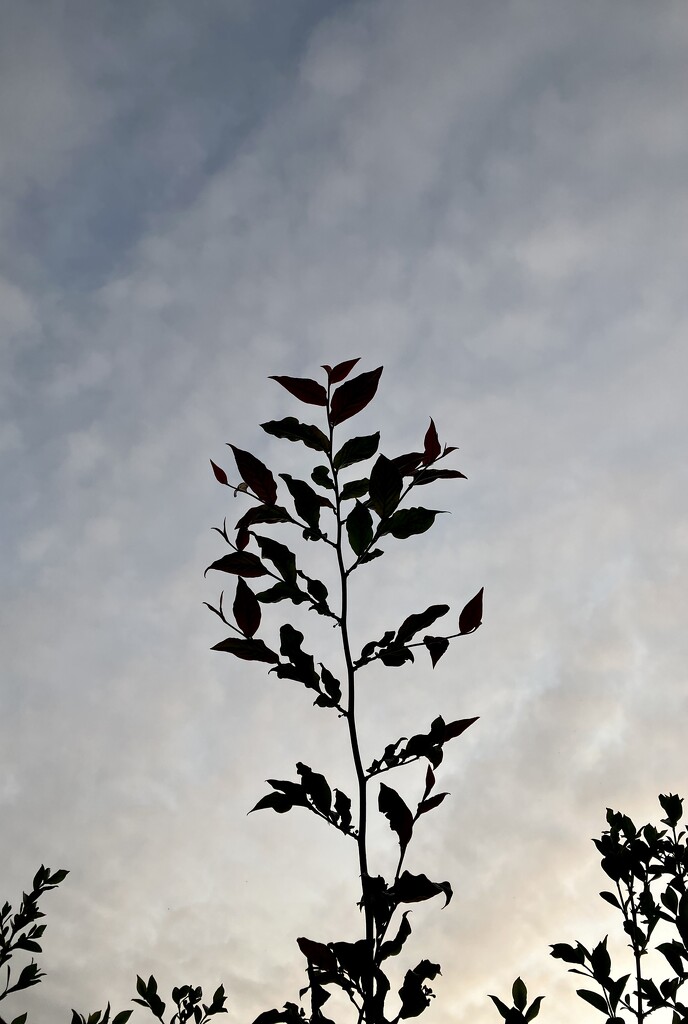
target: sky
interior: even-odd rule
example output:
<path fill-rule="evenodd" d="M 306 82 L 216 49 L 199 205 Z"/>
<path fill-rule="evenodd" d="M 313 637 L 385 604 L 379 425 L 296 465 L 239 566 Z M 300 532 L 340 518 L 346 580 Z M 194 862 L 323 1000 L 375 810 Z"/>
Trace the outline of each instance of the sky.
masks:
<path fill-rule="evenodd" d="M 454 614 L 484 586 L 484 624 L 453 645 L 433 672 L 428 662 L 372 672 L 360 686 L 362 743 L 369 754 L 435 718 L 481 718 L 447 749 L 437 786 L 452 793 L 413 841 L 408 867 L 453 884 L 452 904 L 418 906 L 400 971 L 426 957 L 443 965 L 427 1024 L 486 1024 L 499 1020 L 486 994 L 507 995 L 517 974 L 546 999 L 539 1019 L 568 1024 L 582 1019 L 573 979 L 548 954 L 549 943 L 619 934 L 614 911 L 596 896 L 605 883 L 591 838 L 601 833 L 609 805 L 641 822 L 659 819 L 658 793 L 688 794 L 686 718 L 687 429 L 688 13 L 682 0 L 423 0 L 99 0 L 25 0 L 1 5 L 0 32 L 0 418 L 2 577 L 0 727 L 0 899 L 16 903 L 41 863 L 71 870 L 61 888 L 45 897 L 44 982 L 2 1008 L 44 1024 L 98 1008 L 131 1006 L 136 974 L 155 974 L 165 995 L 176 984 L 225 985 L 231 1020 L 243 1022 L 297 997 L 305 978 L 296 935 L 327 941 L 359 934 L 353 846 L 304 812 L 247 814 L 274 778 L 293 778 L 297 760 L 352 789 L 344 723 L 312 705 L 304 689 L 211 649 L 228 631 L 204 606 L 234 584 L 202 571 L 225 551 L 214 526 L 239 517 L 246 504 L 214 480 L 208 459 L 235 473 L 228 442 L 251 451 L 276 472 L 310 473 L 312 451 L 266 435 L 258 424 L 293 414 L 315 423 L 321 410 L 299 405 L 269 375 L 318 376 L 320 365 L 360 356 L 360 370 L 385 366 L 376 398 L 340 435 L 380 432 L 386 455 L 419 447 L 431 416 L 466 479 L 435 484 L 431 506 L 449 510 L 427 535 L 396 544 L 361 574 L 352 595 L 352 628 L 360 645 L 432 603 L 447 602 Z M 282 604 L 265 615 L 264 640 L 289 615 L 328 654 L 334 639 L 313 617 Z M 370 836 L 377 870 L 390 869 L 394 840 L 381 819 Z M 417 795 L 423 771 L 408 768 L 398 787 Z"/>

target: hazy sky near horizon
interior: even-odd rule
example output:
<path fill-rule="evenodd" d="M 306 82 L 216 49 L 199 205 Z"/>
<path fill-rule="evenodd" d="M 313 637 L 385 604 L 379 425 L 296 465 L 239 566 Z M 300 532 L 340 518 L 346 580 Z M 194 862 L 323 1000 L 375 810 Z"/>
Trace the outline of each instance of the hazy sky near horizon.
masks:
<path fill-rule="evenodd" d="M 389 741 L 433 719 L 481 716 L 447 751 L 437 785 L 452 792 L 410 847 L 409 868 L 453 883 L 453 903 L 418 907 L 401 970 L 426 957 L 443 965 L 427 1024 L 486 1024 L 498 1020 L 486 992 L 507 995 L 517 974 L 546 999 L 541 1019 L 570 1024 L 582 1018 L 572 979 L 548 955 L 549 942 L 600 939 L 617 921 L 596 894 L 605 884 L 591 843 L 610 805 L 644 822 L 656 815 L 658 792 L 688 794 L 687 687 L 688 185 L 688 10 L 683 0 L 360 0 L 103 0 L 5 3 L 0 14 L 0 420 L 2 581 L 0 723 L 0 899 L 18 900 L 41 862 L 72 873 L 46 900 L 45 981 L 7 1011 L 31 1006 L 36 1024 L 69 1019 L 69 1008 L 130 1007 L 136 972 L 172 984 L 226 985 L 230 1019 L 244 1022 L 299 995 L 305 962 L 293 940 L 355 938 L 355 863 L 345 841 L 304 813 L 246 815 L 273 778 L 292 778 L 299 759 L 351 790 L 344 731 L 297 686 L 209 650 L 227 631 L 201 604 L 215 601 L 223 581 L 202 571 L 223 549 L 211 528 L 244 507 L 212 479 L 208 458 L 232 469 L 229 441 L 299 476 L 313 452 L 266 436 L 259 423 L 288 415 L 318 418 L 268 379 L 269 374 L 314 375 L 318 365 L 360 355 L 363 370 L 385 365 L 377 398 L 342 434 L 382 431 L 381 450 L 393 455 L 420 445 L 431 415 L 467 479 L 429 489 L 427 503 L 450 510 L 425 537 L 394 546 L 357 583 L 354 625 L 361 643 L 436 601 L 456 609 L 484 585 L 486 621 L 477 634 L 453 646 L 433 673 L 426 662 L 372 675 L 360 692 L 369 760 Z M 374 834 L 378 869 L 384 872 L 393 846 L 384 822 Z M 408 770 L 409 794 L 422 782 Z"/>

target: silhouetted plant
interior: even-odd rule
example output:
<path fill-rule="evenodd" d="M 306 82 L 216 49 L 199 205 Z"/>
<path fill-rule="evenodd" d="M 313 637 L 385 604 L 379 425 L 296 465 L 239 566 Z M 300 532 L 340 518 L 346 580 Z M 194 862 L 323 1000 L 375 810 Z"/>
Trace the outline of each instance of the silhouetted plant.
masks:
<path fill-rule="evenodd" d="M 225 524 L 217 530 L 231 550 L 207 568 L 237 576 L 231 619 L 226 615 L 223 591 L 217 607 L 207 605 L 233 632 L 213 648 L 241 659 L 266 663 L 279 678 L 295 680 L 313 691 L 315 705 L 338 715 L 347 729 L 357 789 L 353 800 L 305 763 L 297 762 L 295 780 L 268 779 L 271 790 L 253 808 L 284 812 L 302 806 L 357 844 L 364 933 L 355 941 L 319 941 L 304 937 L 296 939 L 307 964 L 310 1017 L 293 1002 L 261 1014 L 253 1024 L 329 1022 L 322 1009 L 333 986 L 341 989 L 365 1024 L 385 1024 L 420 1015 L 434 996 L 428 984 L 440 973 L 440 965 L 423 958 L 407 972 L 399 992 L 399 1008 L 390 1014 L 385 1005 L 391 984 L 385 973 L 385 961 L 399 954 L 412 931 L 407 906 L 443 894 L 445 907 L 453 897 L 451 885 L 404 869 L 406 852 L 419 818 L 440 805 L 447 794 L 435 792 L 435 770 L 443 759 L 445 744 L 465 731 L 476 718 L 447 722 L 438 715 L 425 732 L 391 741 L 367 765 L 360 747 L 356 699 L 358 677 L 375 663 L 392 669 L 414 661 L 413 649 L 425 648 L 434 668 L 454 638 L 476 631 L 482 620 L 483 589 L 466 604 L 459 617 L 458 631 L 447 635 L 421 634 L 449 612 L 449 604 L 436 604 L 407 616 L 399 626 L 356 647 L 349 628 L 350 577 L 384 553 L 381 544 L 422 534 L 434 524 L 438 510 L 402 504 L 412 490 L 439 480 L 464 478 L 464 473 L 437 465 L 456 448 L 441 445 L 432 418 L 425 434 L 422 449 L 390 458 L 378 453 L 380 433 L 339 439 L 339 426 L 363 410 L 375 396 L 383 367 L 348 378 L 358 359 L 349 359 L 333 367 L 325 365 L 326 382 L 278 375 L 273 378 L 299 401 L 322 410 L 322 426 L 305 423 L 292 416 L 263 423 L 261 428 L 274 437 L 302 443 L 320 457 L 307 480 L 280 472 L 282 501 L 272 471 L 250 452 L 230 444 L 241 481 L 231 485 L 225 470 L 211 463 L 216 479 L 254 502 L 236 523 L 234 540 Z M 372 783 L 383 773 L 421 759 L 428 761 L 422 793 L 414 810 L 389 784 L 379 782 L 377 805 L 398 840 L 399 854 L 394 878 L 384 878 L 370 869 L 368 843 Z M 284 601 L 304 606 L 333 621 L 339 631 L 342 677 L 310 655 L 304 634 L 287 621 L 281 627 L 276 642 L 258 638 L 262 605 Z M 330 550 L 338 578 L 338 595 L 334 601 L 323 581 L 306 573 L 293 550 L 263 531 L 276 523 L 298 530 L 305 541 L 322 545 Z M 375 459 L 371 466 L 354 479 L 345 471 Z M 256 593 L 254 580 L 270 584 Z"/>
<path fill-rule="evenodd" d="M 688 874 L 688 830 L 679 826 L 683 815 L 682 798 L 670 793 L 658 797 L 665 816 L 660 823 L 668 827 L 661 830 L 651 823 L 638 828 L 627 815 L 608 809 L 606 819 L 609 826 L 594 843 L 602 856 L 601 867 L 614 883 L 615 891 L 602 891 L 599 896 L 620 912 L 632 955 L 632 971 L 615 977 L 606 937 L 589 950 L 580 941 L 574 945 L 558 943 L 551 946 L 551 956 L 574 965 L 569 972 L 581 975 L 595 984 L 598 990 L 577 989 L 578 996 L 605 1016 L 606 1024 L 617 1024 L 626 1020 L 625 1013 L 640 1024 L 660 1008 L 672 1011 L 672 1024 L 688 1021 L 688 1006 L 679 1001 L 678 992 L 688 979 L 688 895 L 685 887 Z M 670 975 L 658 982 L 644 972 L 643 963 L 657 928 L 670 933 L 671 939 L 653 947 L 662 954 L 671 969 Z M 507 1024 L 532 1019 L 513 1016 L 514 1010 L 521 1009 L 514 994 L 514 1007 L 508 1008 L 495 997 L 491 997 Z M 626 992 L 629 981 L 634 987 L 630 993 Z"/>

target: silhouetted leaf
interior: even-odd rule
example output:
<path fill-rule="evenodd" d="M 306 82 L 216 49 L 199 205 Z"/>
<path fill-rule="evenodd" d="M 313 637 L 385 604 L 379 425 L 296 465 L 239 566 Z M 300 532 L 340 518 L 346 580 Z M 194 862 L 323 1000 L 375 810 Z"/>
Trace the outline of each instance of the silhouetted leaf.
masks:
<path fill-rule="evenodd" d="M 272 809 L 279 813 L 286 813 L 294 806 L 289 797 L 282 793 L 277 792 L 273 792 L 260 799 L 256 805 L 248 812 L 249 814 L 261 809 Z"/>
<path fill-rule="evenodd" d="M 333 367 L 325 364 L 321 367 L 328 373 L 328 379 L 330 384 L 335 384 L 345 379 L 353 368 L 359 361 L 360 357 L 343 361 Z"/>
<path fill-rule="evenodd" d="M 565 962 L 583 965 L 585 962 L 585 955 L 584 950 L 580 945 L 574 947 L 566 943 L 558 943 L 551 945 L 550 955 L 554 958 L 561 959 Z"/>
<path fill-rule="evenodd" d="M 381 366 L 374 370 L 366 372 L 342 384 L 332 395 L 330 420 L 333 426 L 339 424 L 356 414 L 369 404 L 376 392 L 383 367 Z"/>
<path fill-rule="evenodd" d="M 275 480 L 270 470 L 258 459 L 250 453 L 230 444 L 235 458 L 238 470 L 242 478 L 260 500 L 269 505 L 275 505 L 277 497 L 277 492 Z"/>
<path fill-rule="evenodd" d="M 395 643 L 400 644 L 406 643 L 412 639 L 419 630 L 426 628 L 449 611 L 449 606 L 445 604 L 431 605 L 424 612 L 410 615 L 407 617 L 399 628 L 396 635 Z"/>
<path fill-rule="evenodd" d="M 297 942 L 301 951 L 310 963 L 327 970 L 337 971 L 337 961 L 334 953 L 325 944 L 314 941 L 304 937 L 298 937 Z"/>
<path fill-rule="evenodd" d="M 272 669 L 280 678 L 290 678 L 304 683 L 307 687 L 318 690 L 318 676 L 315 670 L 313 656 L 304 652 L 301 647 L 304 638 L 302 633 L 287 623 L 280 627 L 280 653 L 289 660 L 290 664 L 285 666 L 281 664 Z"/>
<path fill-rule="evenodd" d="M 399 992 L 402 1003 L 399 1017 L 405 1019 L 420 1015 L 430 1004 L 431 991 L 422 983 L 427 979 L 433 979 L 440 971 L 439 964 L 432 964 L 424 959 L 415 969 L 406 973 L 404 982 Z"/>
<path fill-rule="evenodd" d="M 439 883 L 431 881 L 425 874 L 413 875 L 405 870 L 393 887 L 394 896 L 399 903 L 421 902 L 430 899 L 441 892 L 445 895 L 445 908 L 451 900 L 453 894 L 451 886 L 447 881 Z"/>
<path fill-rule="evenodd" d="M 398 456 L 391 460 L 402 476 L 414 476 L 423 457 L 423 453 L 419 452 L 412 452 Z"/>
<path fill-rule="evenodd" d="M 342 500 L 348 500 L 362 497 L 368 493 L 369 483 L 368 479 L 364 478 L 347 482 L 342 488 L 340 496 Z"/>
<path fill-rule="evenodd" d="M 379 455 L 371 471 L 369 490 L 371 505 L 380 517 L 384 519 L 392 515 L 399 502 L 403 484 L 402 476 L 394 464 L 383 455 Z"/>
<path fill-rule="evenodd" d="M 424 636 L 423 641 L 431 657 L 433 669 L 439 660 L 449 647 L 449 640 L 443 637 Z"/>
<path fill-rule="evenodd" d="M 406 539 L 411 536 L 421 534 L 425 532 L 432 527 L 437 514 L 441 514 L 436 510 L 429 510 L 418 506 L 406 509 L 400 509 L 394 513 L 388 521 L 384 523 L 381 533 L 390 534 L 397 539 Z"/>
<path fill-rule="evenodd" d="M 481 625 L 483 613 L 483 596 L 484 588 L 481 588 L 479 592 L 466 604 L 459 616 L 459 630 L 461 634 L 466 634 L 475 630 Z"/>
<path fill-rule="evenodd" d="M 430 811 L 441 804 L 447 795 L 450 795 L 446 792 L 442 792 L 426 799 L 422 800 L 418 806 L 417 817 Z"/>
<path fill-rule="evenodd" d="M 351 812 L 351 800 L 347 795 L 338 789 L 335 789 L 334 809 L 338 819 L 339 826 L 346 832 L 350 829 L 352 819 Z"/>
<path fill-rule="evenodd" d="M 307 765 L 299 761 L 296 766 L 297 770 L 303 781 L 303 787 L 311 798 L 316 808 L 324 814 L 328 816 L 331 806 L 331 802 L 332 798 L 330 786 L 323 775 L 315 772 Z"/>
<path fill-rule="evenodd" d="M 365 505 L 357 501 L 346 520 L 346 529 L 350 545 L 354 553 L 358 556 L 362 554 L 373 539 L 373 525 L 371 513 Z"/>
<path fill-rule="evenodd" d="M 423 485 L 428 484 L 438 479 L 454 479 L 456 478 L 467 479 L 464 473 L 457 470 L 439 469 L 426 469 L 421 471 L 415 476 L 414 485 Z"/>
<path fill-rule="evenodd" d="M 391 829 L 398 835 L 400 848 L 402 855 L 411 838 L 413 829 L 413 815 L 403 799 L 394 789 L 381 782 L 378 803 L 379 810 L 388 819 Z"/>
<path fill-rule="evenodd" d="M 216 480 L 220 483 L 224 485 L 228 485 L 228 479 L 226 474 L 224 470 L 213 462 L 213 460 L 210 461 Z"/>
<path fill-rule="evenodd" d="M 260 548 L 262 557 L 272 562 L 287 584 L 296 585 L 296 562 L 295 555 L 284 545 L 271 538 L 255 535 L 255 539 Z"/>
<path fill-rule="evenodd" d="M 261 609 L 255 595 L 240 576 L 237 581 L 237 585 L 233 608 L 235 620 L 241 631 L 249 638 L 253 637 L 260 624 L 261 618 Z"/>
<path fill-rule="evenodd" d="M 514 981 L 512 988 L 512 997 L 514 1005 L 518 1010 L 523 1011 L 527 1004 L 527 988 L 520 977 Z"/>
<path fill-rule="evenodd" d="M 248 552 L 232 552 L 213 562 L 205 571 L 204 576 L 212 569 L 250 578 L 260 577 L 267 574 L 267 570 L 256 555 Z"/>
<path fill-rule="evenodd" d="M 391 956 L 395 956 L 399 954 L 406 940 L 411 935 L 411 926 L 408 920 L 409 911 L 404 911 L 395 939 L 384 941 L 380 947 L 379 957 L 381 962 Z"/>
<path fill-rule="evenodd" d="M 322 430 L 316 426 L 302 423 L 294 417 L 287 417 L 277 421 L 271 421 L 261 424 L 262 429 L 274 436 L 292 441 L 301 441 L 310 449 L 327 452 L 330 446 L 329 440 Z"/>
<path fill-rule="evenodd" d="M 292 477 L 288 474 L 283 473 L 279 476 L 285 481 L 293 499 L 297 515 L 312 528 L 318 528 L 321 506 L 327 499 L 322 498 L 304 481 Z"/>
<path fill-rule="evenodd" d="M 302 591 L 296 586 L 279 581 L 272 586 L 256 595 L 257 599 L 260 603 L 276 603 L 283 600 L 290 600 L 295 604 L 300 604 L 308 601 L 308 595 Z"/>
<path fill-rule="evenodd" d="M 299 574 L 306 582 L 308 592 L 316 602 L 327 606 L 328 590 L 324 583 L 318 579 L 313 579 L 306 576 L 301 571 Z"/>
<path fill-rule="evenodd" d="M 334 484 L 331 478 L 328 467 L 322 465 L 315 467 L 311 474 L 311 479 L 319 486 L 325 489 L 334 490 Z"/>
<path fill-rule="evenodd" d="M 603 891 L 599 893 L 601 898 L 617 909 L 621 909 L 621 906 L 617 897 L 612 893 L 607 891 Z"/>
<path fill-rule="evenodd" d="M 600 994 L 593 991 L 582 989 L 577 990 L 577 995 L 582 999 L 606 1015 L 608 1013 L 607 1004 L 605 998 Z"/>
<path fill-rule="evenodd" d="M 541 1005 L 544 998 L 543 996 L 538 996 L 531 1004 L 525 1014 L 525 1018 L 526 1024 L 528 1024 L 538 1016 Z"/>
<path fill-rule="evenodd" d="M 451 739 L 457 737 L 467 730 L 471 725 L 478 721 L 478 716 L 454 721 L 444 726 L 443 737 L 443 741 L 447 742 Z"/>
<path fill-rule="evenodd" d="M 335 469 L 339 470 L 373 457 L 378 448 L 380 436 L 379 430 L 375 434 L 348 439 L 333 459 Z"/>
<path fill-rule="evenodd" d="M 441 448 L 438 437 L 436 428 L 433 419 L 431 418 L 429 427 L 424 438 L 424 452 L 422 461 L 424 466 L 427 466 L 436 460 L 441 452 Z"/>
<path fill-rule="evenodd" d="M 381 549 L 377 548 L 373 548 L 362 555 L 359 559 L 360 564 L 363 564 L 373 560 L 383 555 L 384 553 Z"/>
<path fill-rule="evenodd" d="M 510 1010 L 502 1000 L 497 997 L 493 995 L 489 995 L 489 998 L 492 1000 L 503 1019 L 503 1020 L 507 1021 L 510 1013 Z"/>
<path fill-rule="evenodd" d="M 253 525 L 283 523 L 291 521 L 291 517 L 287 511 L 280 506 L 274 505 L 258 505 L 250 508 L 244 514 L 238 521 L 235 528 L 238 530 L 246 530 Z"/>
<path fill-rule="evenodd" d="M 230 637 L 213 646 L 210 650 L 229 653 L 243 660 L 275 663 L 279 661 L 277 654 L 269 649 L 262 640 L 251 639 L 247 640 L 234 637 Z"/>
<path fill-rule="evenodd" d="M 341 700 L 341 684 L 327 668 L 321 664 L 321 670 L 320 675 L 321 683 L 327 696 L 334 706 Z"/>
<path fill-rule="evenodd" d="M 680 977 L 684 974 L 686 969 L 683 964 L 683 958 L 688 959 L 685 949 L 678 941 L 674 940 L 670 942 L 661 943 L 657 946 L 657 950 L 663 954 L 673 971 Z"/>
<path fill-rule="evenodd" d="M 406 647 L 395 645 L 379 651 L 378 656 L 384 665 L 388 667 L 400 667 L 407 661 L 414 662 L 413 652 Z"/>
<path fill-rule="evenodd" d="M 272 379 L 279 383 L 296 398 L 307 404 L 312 404 L 318 406 L 327 406 L 327 393 L 324 387 L 320 383 L 308 378 L 298 378 L 287 376 L 277 376 L 271 375 L 269 379 Z"/>
<path fill-rule="evenodd" d="M 365 644 L 361 651 L 360 660 L 364 661 L 371 657 L 375 651 L 376 648 L 382 648 L 387 646 L 391 643 L 395 636 L 395 630 L 388 630 L 379 641 L 371 641 Z"/>

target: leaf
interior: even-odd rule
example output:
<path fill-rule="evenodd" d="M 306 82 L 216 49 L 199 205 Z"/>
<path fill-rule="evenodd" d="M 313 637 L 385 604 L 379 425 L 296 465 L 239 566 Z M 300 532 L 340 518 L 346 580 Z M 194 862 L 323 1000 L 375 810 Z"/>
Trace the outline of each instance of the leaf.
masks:
<path fill-rule="evenodd" d="M 277 792 L 273 792 L 260 799 L 256 805 L 248 813 L 263 809 L 272 809 L 279 813 L 285 813 L 292 809 L 293 804 L 289 797 L 282 793 Z"/>
<path fill-rule="evenodd" d="M 309 939 L 304 937 L 299 937 L 296 941 L 301 951 L 310 963 L 329 971 L 337 971 L 337 961 L 335 955 L 327 945 Z"/>
<path fill-rule="evenodd" d="M 375 434 L 353 438 L 346 441 L 334 458 L 334 467 L 338 470 L 368 459 L 375 455 L 379 445 L 380 433 L 378 430 Z"/>
<path fill-rule="evenodd" d="M 330 450 L 330 441 L 321 429 L 316 426 L 302 423 L 294 417 L 287 417 L 277 421 L 271 421 L 261 424 L 262 429 L 271 435 L 292 441 L 301 441 L 310 449 L 326 452 Z"/>
<path fill-rule="evenodd" d="M 334 490 L 334 484 L 331 478 L 328 467 L 322 465 L 315 467 L 311 474 L 311 480 L 319 486 L 325 489 Z"/>
<path fill-rule="evenodd" d="M 397 901 L 401 903 L 421 902 L 430 899 L 441 892 L 445 894 L 445 908 L 451 900 L 453 893 L 448 881 L 438 883 L 431 881 L 425 874 L 413 875 L 406 869 L 391 889 Z"/>
<path fill-rule="evenodd" d="M 512 988 L 512 997 L 514 1005 L 518 1010 L 523 1011 L 527 1004 L 527 988 L 520 977 L 514 981 Z"/>
<path fill-rule="evenodd" d="M 269 379 L 273 379 L 286 389 L 290 393 L 304 403 L 319 406 L 327 406 L 327 393 L 324 387 L 314 380 L 307 378 L 298 378 L 287 376 L 276 376 L 272 375 Z"/>
<path fill-rule="evenodd" d="M 688 960 L 688 955 L 681 944 L 676 939 L 671 942 L 666 942 L 656 946 L 657 950 L 663 954 L 670 966 L 677 976 L 681 977 L 685 971 L 682 961 L 682 955 Z"/>
<path fill-rule="evenodd" d="M 543 996 L 538 996 L 531 1004 L 525 1014 L 525 1020 L 528 1024 L 538 1016 L 541 1005 L 544 998 Z"/>
<path fill-rule="evenodd" d="M 431 657 L 433 669 L 439 660 L 449 647 L 449 640 L 444 637 L 440 637 L 424 636 L 423 641 Z"/>
<path fill-rule="evenodd" d="M 226 474 L 224 470 L 213 462 L 213 460 L 210 461 L 216 480 L 220 483 L 224 485 L 228 485 L 228 479 Z"/>
<path fill-rule="evenodd" d="M 351 812 L 351 800 L 347 795 L 338 789 L 335 789 L 335 794 L 334 807 L 335 813 L 339 821 L 339 826 L 343 831 L 348 832 L 350 828 L 352 819 Z"/>
<path fill-rule="evenodd" d="M 459 479 L 464 480 L 468 479 L 465 473 L 461 473 L 456 469 L 422 469 L 417 475 L 413 481 L 415 485 L 430 484 L 435 480 L 454 480 Z"/>
<path fill-rule="evenodd" d="M 323 688 L 332 705 L 337 705 L 341 698 L 341 684 L 327 668 L 321 664 L 321 668 L 320 677 Z"/>
<path fill-rule="evenodd" d="M 419 466 L 423 457 L 423 453 L 419 452 L 412 452 L 395 457 L 392 461 L 403 477 L 406 476 L 415 476 Z"/>
<path fill-rule="evenodd" d="M 269 505 L 275 505 L 277 497 L 277 492 L 275 480 L 271 472 L 262 462 L 249 452 L 240 449 L 229 443 L 235 458 L 238 470 L 242 478 L 260 500 Z"/>
<path fill-rule="evenodd" d="M 436 428 L 433 419 L 431 418 L 429 427 L 425 435 L 424 442 L 424 452 L 422 462 L 425 467 L 434 462 L 441 453 L 441 448 L 438 437 Z"/>
<path fill-rule="evenodd" d="M 296 585 L 296 558 L 293 552 L 284 545 L 271 538 L 255 535 L 256 541 L 260 548 L 262 557 L 271 561 L 287 584 Z"/>
<path fill-rule="evenodd" d="M 400 647 L 395 645 L 379 651 L 378 657 L 386 667 L 400 667 L 408 661 L 413 662 L 414 658 L 412 651 L 406 647 Z"/>
<path fill-rule="evenodd" d="M 330 419 L 332 425 L 336 425 L 355 415 L 369 404 L 376 392 L 383 367 L 381 366 L 374 370 L 366 372 L 342 384 L 332 395 Z"/>
<path fill-rule="evenodd" d="M 365 505 L 356 500 L 355 506 L 346 518 L 346 529 L 350 545 L 354 553 L 360 557 L 372 541 L 373 537 L 373 525 L 371 513 Z"/>
<path fill-rule="evenodd" d="M 612 892 L 604 891 L 599 893 L 600 897 L 611 905 L 617 909 L 621 910 L 622 909 L 618 899 Z"/>
<path fill-rule="evenodd" d="M 368 479 L 362 478 L 345 483 L 340 494 L 341 500 L 347 500 L 362 497 L 368 493 L 369 483 Z"/>
<path fill-rule="evenodd" d="M 373 467 L 370 478 L 369 492 L 372 506 L 381 519 L 391 516 L 399 502 L 403 484 L 402 476 L 394 464 L 383 455 L 380 455 Z"/>
<path fill-rule="evenodd" d="M 448 794 L 447 792 L 443 792 L 423 800 L 419 803 L 416 815 L 417 818 L 422 814 L 426 813 L 440 805 Z"/>
<path fill-rule="evenodd" d="M 467 730 L 471 725 L 478 721 L 478 716 L 454 721 L 448 724 L 444 725 L 443 736 L 443 742 L 447 742 L 451 739 L 457 737 Z"/>
<path fill-rule="evenodd" d="M 134 1010 L 123 1010 L 118 1013 L 112 1020 L 112 1024 L 126 1024 Z"/>
<path fill-rule="evenodd" d="M 245 514 L 237 521 L 235 529 L 240 531 L 245 530 L 254 525 L 284 523 L 291 521 L 291 517 L 285 509 L 280 506 L 274 505 L 259 505 L 249 508 Z"/>
<path fill-rule="evenodd" d="M 506 1021 L 508 1018 L 510 1011 L 509 1009 L 503 1001 L 497 997 L 493 995 L 489 995 L 489 998 L 492 1000 L 503 1019 Z"/>
<path fill-rule="evenodd" d="M 246 577 L 254 578 L 266 575 L 267 571 L 257 556 L 249 552 L 237 551 L 226 555 L 212 563 L 205 571 L 204 576 L 212 569 Z"/>
<path fill-rule="evenodd" d="M 403 854 L 412 836 L 413 826 L 413 815 L 403 799 L 395 790 L 381 782 L 378 803 L 379 810 L 388 820 L 391 828 L 398 836 L 401 854 Z"/>
<path fill-rule="evenodd" d="M 406 973 L 403 985 L 398 992 L 402 1002 L 399 1017 L 404 1019 L 420 1015 L 430 1004 L 432 993 L 423 983 L 426 979 L 433 979 L 440 971 L 439 965 L 423 960 L 415 969 Z"/>
<path fill-rule="evenodd" d="M 317 495 L 307 482 L 292 477 L 285 472 L 279 475 L 286 483 L 293 500 L 297 515 L 313 529 L 318 529 L 320 512 L 323 502 L 330 504 L 328 500 Z"/>
<path fill-rule="evenodd" d="M 308 595 L 302 591 L 296 586 L 279 581 L 272 586 L 256 595 L 257 599 L 260 603 L 275 603 L 285 600 L 290 600 L 297 605 L 302 603 L 308 601 Z"/>
<path fill-rule="evenodd" d="M 252 638 L 260 625 L 261 617 L 261 609 L 255 595 L 240 576 L 237 581 L 237 585 L 233 608 L 233 613 L 237 624 L 246 637 Z"/>
<path fill-rule="evenodd" d="M 474 631 L 481 625 L 483 613 L 483 596 L 484 588 L 481 588 L 479 592 L 466 604 L 459 616 L 459 630 L 461 634 L 466 634 Z"/>
<path fill-rule="evenodd" d="M 380 947 L 379 956 L 381 962 L 389 957 L 398 955 L 402 948 L 406 940 L 411 934 L 411 926 L 408 920 L 409 911 L 404 911 L 397 933 L 394 939 L 383 942 Z"/>
<path fill-rule="evenodd" d="M 297 770 L 303 781 L 303 786 L 318 810 L 325 815 L 329 815 L 332 798 L 331 789 L 327 781 L 323 775 L 313 771 L 309 766 L 299 761 L 296 766 Z"/>
<path fill-rule="evenodd" d="M 413 535 L 422 534 L 432 527 L 437 514 L 441 514 L 436 510 L 429 510 L 418 506 L 406 509 L 400 509 L 394 513 L 381 531 L 385 534 L 390 534 L 397 539 L 406 539 Z"/>
<path fill-rule="evenodd" d="M 229 653 L 243 660 L 271 663 L 280 662 L 277 654 L 269 649 L 262 640 L 251 639 L 245 640 L 234 637 L 230 637 L 213 646 L 210 650 Z"/>
<path fill-rule="evenodd" d="M 330 384 L 335 384 L 345 379 L 353 368 L 359 361 L 360 357 L 343 361 L 333 368 L 326 364 L 321 367 L 328 373 L 328 379 Z"/>
<path fill-rule="evenodd" d="M 582 999 L 600 1011 L 604 1014 L 608 1014 L 608 1009 L 606 1001 L 602 995 L 593 991 L 582 989 L 577 990 L 577 995 Z"/>
<path fill-rule="evenodd" d="M 409 615 L 398 629 L 395 640 L 395 644 L 404 644 L 411 640 L 416 633 L 429 626 L 439 618 L 445 615 L 449 610 L 449 605 L 441 604 L 431 606 L 421 613 Z"/>

